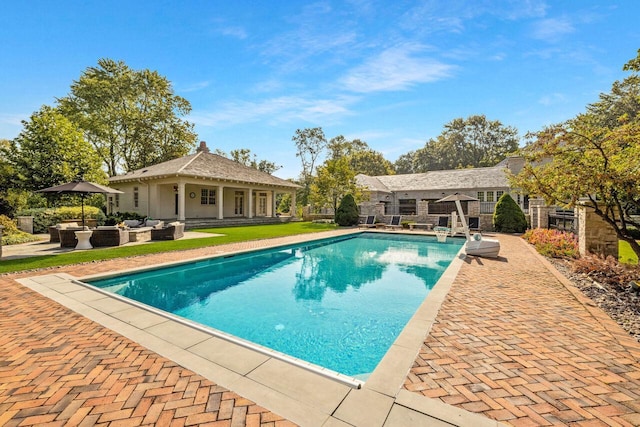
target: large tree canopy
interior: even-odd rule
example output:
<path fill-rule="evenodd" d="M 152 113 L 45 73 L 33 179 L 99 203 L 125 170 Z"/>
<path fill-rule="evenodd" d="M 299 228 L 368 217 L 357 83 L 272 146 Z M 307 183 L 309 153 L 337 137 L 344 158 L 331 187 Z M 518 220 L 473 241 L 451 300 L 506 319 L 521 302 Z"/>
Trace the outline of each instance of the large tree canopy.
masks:
<path fill-rule="evenodd" d="M 101 167 L 100 160 L 92 146 L 84 139 L 81 131 L 56 109 L 44 105 L 40 111 L 36 112 L 31 116 L 29 121 L 22 121 L 24 128 L 18 136 L 12 141 L 10 149 L 5 151 L 5 155 L 12 166 L 15 174 L 12 184 L 16 188 L 31 190 L 36 190 L 81 178 L 100 183 L 106 183 L 106 176 Z"/>
<path fill-rule="evenodd" d="M 194 148 L 197 137 L 193 130 L 193 125 L 179 117 L 189 113 L 191 109 L 190 103 L 185 99 L 174 94 L 171 83 L 155 71 L 145 70 L 136 71 L 128 67 L 124 62 L 107 59 L 99 59 L 97 67 L 89 67 L 84 71 L 79 79 L 72 84 L 70 94 L 58 100 L 62 112 L 82 129 L 86 138 L 95 148 L 110 175 L 137 169 L 188 154 Z"/>
<path fill-rule="evenodd" d="M 435 139 L 430 139 L 422 148 L 399 157 L 395 168 L 400 173 L 419 173 L 434 170 L 442 170 L 475 167 L 482 167 L 493 166 L 503 160 L 507 155 L 516 151 L 520 145 L 516 128 L 505 126 L 499 121 L 490 121 L 483 115 L 474 115 L 466 119 L 458 118 L 446 124 L 442 133 Z"/>
<path fill-rule="evenodd" d="M 593 208 L 595 212 L 614 228 L 619 238 L 628 242 L 636 254 L 640 255 L 640 247 L 629 231 L 629 225 L 640 226 L 628 213 L 640 209 L 640 114 L 640 50 L 637 57 L 626 64 L 624 69 L 633 73 L 621 82 L 614 82 L 611 93 L 601 95 L 599 101 L 587 107 L 586 113 L 564 123 L 550 126 L 539 132 L 528 135 L 532 142 L 523 150 L 527 163 L 521 173 L 513 179 L 513 185 L 522 188 L 531 194 L 544 197 L 547 203 L 571 207 L 579 203 Z"/>

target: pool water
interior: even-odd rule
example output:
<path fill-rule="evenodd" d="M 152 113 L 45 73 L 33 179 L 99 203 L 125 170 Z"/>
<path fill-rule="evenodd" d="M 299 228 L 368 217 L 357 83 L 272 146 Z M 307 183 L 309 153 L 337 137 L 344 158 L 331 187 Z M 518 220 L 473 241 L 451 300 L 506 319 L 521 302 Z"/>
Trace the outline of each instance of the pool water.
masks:
<path fill-rule="evenodd" d="M 211 259 L 165 268 L 87 282 L 93 285 L 168 312 L 348 376 L 361 377 L 373 371 L 413 314 L 458 252 L 464 241 L 450 238 L 446 243 L 438 243 L 434 237 L 389 235 L 378 233 L 363 233 L 353 237 L 330 239 L 299 245 Z"/>

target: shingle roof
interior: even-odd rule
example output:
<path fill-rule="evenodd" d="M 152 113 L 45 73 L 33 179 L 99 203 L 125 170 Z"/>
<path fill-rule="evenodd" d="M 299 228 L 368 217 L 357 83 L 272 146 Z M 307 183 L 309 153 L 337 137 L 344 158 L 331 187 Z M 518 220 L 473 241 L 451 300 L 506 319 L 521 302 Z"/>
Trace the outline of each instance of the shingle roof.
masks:
<path fill-rule="evenodd" d="M 433 171 L 424 173 L 396 175 L 386 175 L 374 177 L 359 174 L 356 178 L 359 184 L 365 186 L 373 191 L 387 191 L 391 192 L 398 191 L 459 190 L 483 188 L 495 188 L 510 187 L 504 166 L 496 166 L 494 167 Z"/>
<path fill-rule="evenodd" d="M 123 175 L 114 176 L 109 179 L 110 183 L 154 179 L 172 176 L 177 176 L 203 178 L 209 178 L 223 181 L 227 181 L 293 188 L 299 188 L 300 186 L 291 182 L 243 165 L 234 161 L 218 155 L 201 151 L 197 153 L 129 172 Z"/>

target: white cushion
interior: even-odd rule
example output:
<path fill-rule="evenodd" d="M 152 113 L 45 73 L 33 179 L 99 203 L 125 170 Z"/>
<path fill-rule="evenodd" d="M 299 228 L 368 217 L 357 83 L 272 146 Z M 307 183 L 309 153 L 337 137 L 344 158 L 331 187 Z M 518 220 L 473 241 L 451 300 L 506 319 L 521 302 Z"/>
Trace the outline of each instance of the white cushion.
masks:
<path fill-rule="evenodd" d="M 181 223 L 178 221 L 174 221 L 176 222 L 172 222 L 167 225 L 169 226 L 179 226 Z"/>
<path fill-rule="evenodd" d="M 98 225 L 97 230 L 117 230 L 118 228 L 118 226 L 114 225 L 110 226 L 99 226 Z"/>
<path fill-rule="evenodd" d="M 145 222 L 145 226 L 150 227 L 157 228 L 161 228 L 163 224 L 163 221 L 157 220 L 148 220 Z"/>

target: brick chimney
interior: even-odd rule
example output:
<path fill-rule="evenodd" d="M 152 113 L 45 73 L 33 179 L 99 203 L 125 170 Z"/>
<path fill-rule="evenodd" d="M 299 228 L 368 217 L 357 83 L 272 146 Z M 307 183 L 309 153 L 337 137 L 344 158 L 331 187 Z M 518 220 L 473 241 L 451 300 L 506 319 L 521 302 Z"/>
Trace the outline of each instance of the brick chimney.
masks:
<path fill-rule="evenodd" d="M 196 150 L 196 152 L 202 152 L 209 153 L 210 151 L 207 146 L 205 141 L 200 141 L 199 147 Z"/>

